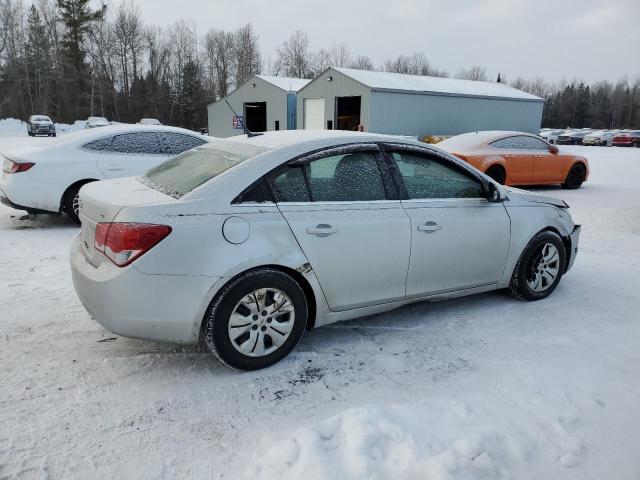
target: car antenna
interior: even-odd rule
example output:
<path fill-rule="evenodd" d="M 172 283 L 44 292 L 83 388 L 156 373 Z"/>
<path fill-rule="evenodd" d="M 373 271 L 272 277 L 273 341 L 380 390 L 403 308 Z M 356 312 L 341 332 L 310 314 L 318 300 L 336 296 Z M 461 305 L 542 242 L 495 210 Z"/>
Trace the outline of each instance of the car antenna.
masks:
<path fill-rule="evenodd" d="M 244 118 L 239 116 L 231 106 L 227 99 L 225 98 L 224 100 L 227 105 L 236 117 L 241 122 L 243 129 L 244 132 L 247 136 L 249 138 L 256 136 L 263 135 L 263 133 L 262 132 L 258 133 L 251 132 L 246 126 L 244 120 Z"/>

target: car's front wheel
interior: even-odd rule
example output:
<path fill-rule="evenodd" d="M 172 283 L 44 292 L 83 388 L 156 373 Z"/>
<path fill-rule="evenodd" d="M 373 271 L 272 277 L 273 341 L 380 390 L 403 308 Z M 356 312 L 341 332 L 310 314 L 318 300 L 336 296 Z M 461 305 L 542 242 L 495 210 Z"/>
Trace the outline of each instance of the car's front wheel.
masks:
<path fill-rule="evenodd" d="M 232 367 L 245 370 L 254 370 L 267 367 L 281 360 L 293 349 L 300 339 L 306 326 L 308 311 L 308 306 L 304 292 L 298 283 L 289 275 L 279 270 L 267 268 L 248 272 L 235 278 L 214 298 L 204 321 L 204 337 L 209 350 L 223 362 Z"/>
<path fill-rule="evenodd" d="M 557 286 L 565 270 L 566 260 L 566 253 L 563 242 L 559 235 L 549 230 L 538 234 L 531 240 L 522 253 L 512 275 L 510 286 L 511 291 L 516 297 L 530 301 L 543 299 L 550 295 Z"/>

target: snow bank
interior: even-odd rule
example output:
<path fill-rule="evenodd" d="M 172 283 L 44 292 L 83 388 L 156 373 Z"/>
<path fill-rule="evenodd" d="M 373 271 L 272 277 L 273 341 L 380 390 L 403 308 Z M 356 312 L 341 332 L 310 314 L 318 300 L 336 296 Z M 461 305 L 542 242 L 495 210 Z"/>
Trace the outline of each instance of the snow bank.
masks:
<path fill-rule="evenodd" d="M 4 119 L 0 119 L 0 136 L 18 136 L 27 134 L 27 128 L 26 123 L 21 120 L 13 118 L 6 118 Z M 57 134 L 62 134 L 69 133 L 84 129 L 86 121 L 84 120 L 77 120 L 72 124 L 56 123 L 56 130 Z"/>
<path fill-rule="evenodd" d="M 519 471 L 529 479 L 537 468 L 544 465 L 543 473 L 556 470 L 561 477 L 563 469 L 577 466 L 583 446 L 581 440 L 566 434 L 561 421 L 568 415 L 549 416 L 547 411 L 543 418 L 537 418 L 535 412 L 531 412 L 538 428 L 532 429 L 529 421 L 518 413 L 505 411 L 502 406 L 482 407 L 477 411 L 467 402 L 446 401 L 429 401 L 414 405 L 370 406 L 352 408 L 313 425 L 299 428 L 290 437 L 276 442 L 257 457 L 245 473 L 246 478 L 282 480 L 303 478 L 307 480 L 350 479 L 412 479 L 459 480 L 481 478 L 510 478 Z"/>

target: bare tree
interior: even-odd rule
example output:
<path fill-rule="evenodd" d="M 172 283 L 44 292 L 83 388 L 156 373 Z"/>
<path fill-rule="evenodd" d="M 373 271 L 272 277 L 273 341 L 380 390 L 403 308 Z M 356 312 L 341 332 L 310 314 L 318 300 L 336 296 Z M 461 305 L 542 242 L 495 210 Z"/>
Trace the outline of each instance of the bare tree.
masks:
<path fill-rule="evenodd" d="M 468 80 L 481 81 L 487 81 L 488 79 L 485 68 L 479 65 L 475 65 L 467 69 L 462 68 L 456 73 L 455 78 Z"/>
<path fill-rule="evenodd" d="M 446 77 L 447 73 L 432 66 L 424 52 L 417 52 L 408 56 L 400 55 L 394 59 L 387 60 L 384 65 L 384 70 L 389 72 L 427 76 Z"/>
<path fill-rule="evenodd" d="M 235 82 L 236 86 L 240 85 L 253 75 L 261 72 L 261 56 L 258 41 L 258 37 L 255 33 L 251 24 L 249 23 L 237 30 L 234 35 L 235 71 Z"/>
<path fill-rule="evenodd" d="M 364 55 L 357 56 L 351 63 L 350 67 L 355 69 L 366 70 L 374 70 L 374 65 L 372 61 L 369 57 Z"/>
<path fill-rule="evenodd" d="M 303 31 L 297 30 L 277 49 L 277 57 L 275 67 L 276 74 L 284 74 L 285 76 L 299 78 L 307 78 L 311 76 L 312 68 L 312 56 L 309 51 L 309 41 L 307 36 Z"/>
<path fill-rule="evenodd" d="M 226 96 L 232 83 L 232 73 L 234 61 L 235 46 L 233 34 L 225 31 L 212 29 L 206 34 L 205 41 L 205 50 L 207 63 L 214 73 L 216 94 L 221 97 Z"/>

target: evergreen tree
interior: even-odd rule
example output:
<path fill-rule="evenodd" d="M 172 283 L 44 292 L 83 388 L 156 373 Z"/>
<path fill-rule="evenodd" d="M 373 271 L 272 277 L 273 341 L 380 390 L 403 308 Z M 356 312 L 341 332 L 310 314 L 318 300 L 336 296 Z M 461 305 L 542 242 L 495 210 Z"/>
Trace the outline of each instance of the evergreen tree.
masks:
<path fill-rule="evenodd" d="M 86 58 L 85 40 L 92 22 L 101 19 L 106 11 L 106 4 L 96 11 L 92 11 L 89 6 L 90 0 L 56 0 L 60 13 L 60 20 L 65 28 L 61 43 L 61 51 L 64 74 L 62 86 L 61 113 L 66 121 L 71 121 L 84 117 L 88 112 L 88 97 L 90 93 L 90 70 Z"/>
<path fill-rule="evenodd" d="M 53 72 L 53 66 L 52 49 L 45 25 L 34 4 L 30 6 L 27 21 L 27 39 L 25 47 L 24 63 L 27 95 L 31 112 L 47 114 L 49 105 L 49 87 Z"/>

